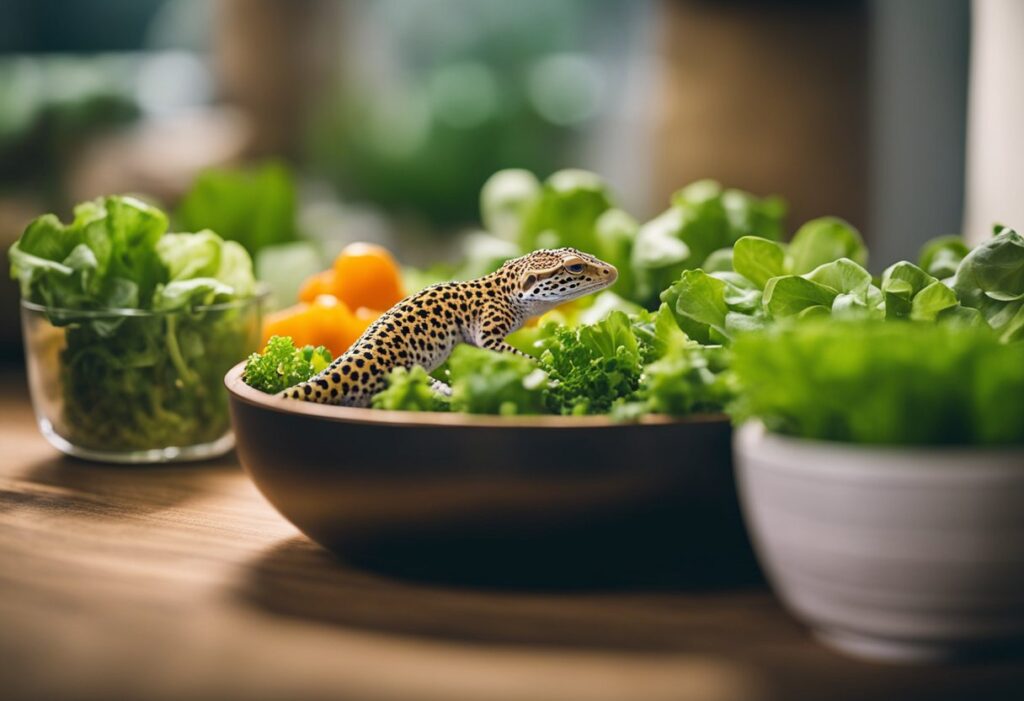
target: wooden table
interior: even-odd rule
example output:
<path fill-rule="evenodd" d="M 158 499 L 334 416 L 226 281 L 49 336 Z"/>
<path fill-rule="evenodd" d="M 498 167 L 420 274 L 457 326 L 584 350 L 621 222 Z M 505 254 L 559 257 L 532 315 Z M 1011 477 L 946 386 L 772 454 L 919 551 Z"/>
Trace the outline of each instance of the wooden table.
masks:
<path fill-rule="evenodd" d="M 60 457 L 36 431 L 19 367 L 0 369 L 0 699 L 350 699 L 417 701 L 724 699 L 937 699 L 1024 698 L 1024 663 L 1014 657 L 936 668 L 893 667 L 848 660 L 816 644 L 765 589 L 679 593 L 674 591 L 521 591 L 419 583 L 360 569 L 333 558 L 301 536 L 263 501 L 232 456 L 201 465 L 135 468 L 91 464 Z"/>

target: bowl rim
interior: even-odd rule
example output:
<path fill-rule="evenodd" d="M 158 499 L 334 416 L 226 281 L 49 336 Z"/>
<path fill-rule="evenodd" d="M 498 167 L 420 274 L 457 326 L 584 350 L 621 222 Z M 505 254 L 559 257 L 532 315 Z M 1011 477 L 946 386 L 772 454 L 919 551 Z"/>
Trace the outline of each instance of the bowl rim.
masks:
<path fill-rule="evenodd" d="M 779 433 L 771 430 L 760 420 L 751 419 L 735 427 L 733 440 L 736 454 L 740 455 L 747 451 L 756 452 L 760 463 L 771 463 L 775 468 L 812 474 L 837 470 L 834 465 L 826 469 L 817 466 L 817 458 L 826 453 L 833 462 L 849 463 L 857 471 L 866 472 L 872 470 L 889 473 L 901 471 L 918 474 L 923 470 L 934 472 L 944 469 L 967 473 L 978 469 L 963 467 L 960 461 L 968 457 L 1002 460 L 1024 457 L 1024 445 L 902 444 L 867 444 L 807 438 Z M 927 459 L 931 464 L 925 468 L 909 462 Z M 1019 467 L 1024 472 L 1024 459 Z"/>
<path fill-rule="evenodd" d="M 19 301 L 23 310 L 58 316 L 63 320 L 73 321 L 128 317 L 160 317 L 201 312 L 216 312 L 247 307 L 264 302 L 270 297 L 272 290 L 264 283 L 258 283 L 252 294 L 229 301 L 211 304 L 189 306 L 163 310 L 136 308 L 124 308 L 76 309 L 50 306 L 31 301 L 22 297 Z"/>
<path fill-rule="evenodd" d="M 731 421 L 725 413 L 704 413 L 678 417 L 663 415 L 647 415 L 635 421 L 615 421 L 606 415 L 584 416 L 565 416 L 551 415 L 507 417 L 503 416 L 437 412 L 416 412 L 347 407 L 290 400 L 267 394 L 249 386 L 243 382 L 242 375 L 246 361 L 240 361 L 225 374 L 224 383 L 230 397 L 245 403 L 282 414 L 306 416 L 344 423 L 430 427 L 525 428 L 551 429 L 596 428 L 611 429 L 641 426 L 669 426 L 711 424 L 719 425 Z"/>

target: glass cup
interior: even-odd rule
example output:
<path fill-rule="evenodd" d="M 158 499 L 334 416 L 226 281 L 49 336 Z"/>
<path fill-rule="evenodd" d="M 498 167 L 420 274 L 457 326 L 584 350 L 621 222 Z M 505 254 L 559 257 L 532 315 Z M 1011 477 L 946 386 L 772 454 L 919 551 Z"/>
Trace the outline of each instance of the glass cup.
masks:
<path fill-rule="evenodd" d="M 73 456 L 106 462 L 137 463 L 200 460 L 224 454 L 234 446 L 223 376 L 234 365 L 256 349 L 260 339 L 264 293 L 235 302 L 164 312 L 130 309 L 87 311 L 50 308 L 22 300 L 22 321 L 31 399 L 41 432 L 56 449 Z"/>

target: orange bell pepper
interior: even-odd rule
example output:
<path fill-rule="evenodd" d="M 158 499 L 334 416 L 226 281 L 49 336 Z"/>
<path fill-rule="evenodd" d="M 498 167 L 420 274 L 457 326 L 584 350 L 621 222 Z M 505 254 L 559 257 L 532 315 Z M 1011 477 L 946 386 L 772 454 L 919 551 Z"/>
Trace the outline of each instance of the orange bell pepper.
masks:
<path fill-rule="evenodd" d="M 333 268 L 334 278 L 334 294 L 352 309 L 364 308 L 385 311 L 406 296 L 398 265 L 388 251 L 380 246 L 364 243 L 353 243 L 344 248 L 334 262 Z"/>
<path fill-rule="evenodd" d="M 320 295 L 336 295 L 335 274 L 332 268 L 316 274 L 306 279 L 299 291 L 299 301 L 311 303 Z"/>
<path fill-rule="evenodd" d="M 261 346 L 265 346 L 268 340 L 273 336 L 290 337 L 297 346 L 302 346 L 310 343 L 313 336 L 313 318 L 312 305 L 304 302 L 290 307 L 279 310 L 268 315 L 264 320 Z"/>
<path fill-rule="evenodd" d="M 357 319 L 364 324 L 364 330 L 374 321 L 382 315 L 383 311 L 375 309 L 371 309 L 366 307 L 359 307 L 355 313 Z"/>
<path fill-rule="evenodd" d="M 349 244 L 339 255 L 332 268 L 312 276 L 303 283 L 299 293 L 299 303 L 268 316 L 263 328 L 263 344 L 273 335 L 290 336 L 296 345 L 324 345 L 336 356 L 344 353 L 375 319 L 405 296 L 399 268 L 387 250 L 379 246 L 365 243 Z"/>
<path fill-rule="evenodd" d="M 303 302 L 272 314 L 268 316 L 263 329 L 263 345 L 274 335 L 291 337 L 296 346 L 311 345 L 315 346 L 324 345 L 336 357 L 346 352 L 365 330 L 376 316 L 371 318 L 353 313 L 345 303 L 331 295 L 319 295 L 311 303 Z"/>

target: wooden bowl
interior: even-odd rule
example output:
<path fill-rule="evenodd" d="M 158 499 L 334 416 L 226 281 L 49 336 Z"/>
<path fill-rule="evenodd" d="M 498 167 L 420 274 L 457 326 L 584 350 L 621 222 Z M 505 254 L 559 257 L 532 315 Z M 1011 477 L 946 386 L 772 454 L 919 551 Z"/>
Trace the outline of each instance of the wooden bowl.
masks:
<path fill-rule="evenodd" d="M 753 561 L 742 526 L 731 467 L 731 426 L 726 416 L 651 417 L 638 423 L 616 423 L 604 417 L 508 417 L 386 411 L 319 405 L 275 398 L 243 384 L 241 363 L 225 376 L 239 459 L 265 497 L 285 517 L 313 540 L 346 557 L 414 575 L 493 581 L 680 583 L 704 584 L 751 575 Z"/>

